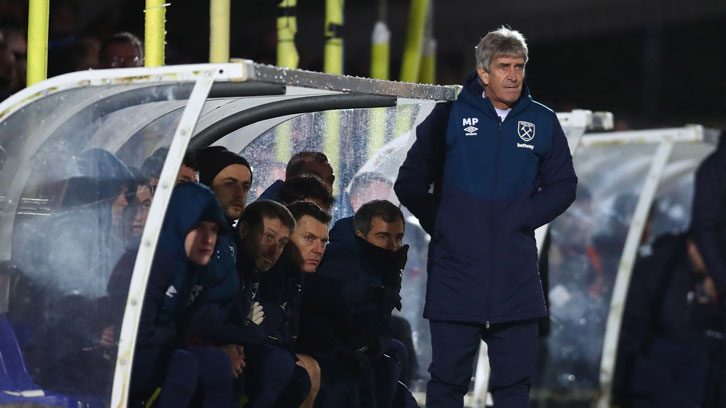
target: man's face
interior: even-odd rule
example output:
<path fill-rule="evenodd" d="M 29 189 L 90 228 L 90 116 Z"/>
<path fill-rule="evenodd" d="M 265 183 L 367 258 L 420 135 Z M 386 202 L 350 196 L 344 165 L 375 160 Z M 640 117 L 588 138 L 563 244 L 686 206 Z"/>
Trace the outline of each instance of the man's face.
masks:
<path fill-rule="evenodd" d="M 241 215 L 245 207 L 247 195 L 251 185 L 251 173 L 248 167 L 240 164 L 233 164 L 226 167 L 216 175 L 212 183 L 212 189 L 217 197 L 224 212 L 227 219 L 231 220 L 238 219 Z"/>
<path fill-rule="evenodd" d="M 178 174 L 176 182 L 177 185 L 182 182 L 197 182 L 196 173 L 194 169 L 183 164 L 182 165 Z"/>
<path fill-rule="evenodd" d="M 240 227 L 240 234 L 244 240 L 244 247 L 249 257 L 253 259 L 257 270 L 263 272 L 268 270 L 276 263 L 290 239 L 290 230 L 279 219 L 275 219 L 264 217 L 262 226 L 251 231 L 243 221 Z"/>
<path fill-rule="evenodd" d="M 295 257 L 298 266 L 301 271 L 308 273 L 313 273 L 316 269 L 322 259 L 328 239 L 328 225 L 308 215 L 304 215 L 297 221 L 295 229 L 291 235 L 291 239 L 297 249 Z"/>
<path fill-rule="evenodd" d="M 216 243 L 219 227 L 218 223 L 207 221 L 202 221 L 193 229 L 187 233 L 184 244 L 185 251 L 190 261 L 197 265 L 206 265 L 209 261 L 214 251 Z"/>
<path fill-rule="evenodd" d="M 113 203 L 112 204 L 111 212 L 112 220 L 112 225 L 116 226 L 120 225 L 124 209 L 129 205 L 128 201 L 126 197 L 129 188 L 127 185 L 123 185 L 120 190 Z"/>
<path fill-rule="evenodd" d="M 392 251 L 396 251 L 402 247 L 402 242 L 404 234 L 404 225 L 403 221 L 399 220 L 392 222 L 386 222 L 381 216 L 373 216 L 371 223 L 371 228 L 367 235 L 364 236 L 361 231 L 356 231 L 356 234 L 370 243 L 378 247 Z"/>
<path fill-rule="evenodd" d="M 141 234 L 145 225 L 146 219 L 147 219 L 151 203 L 152 197 L 151 191 L 149 187 L 145 185 L 141 185 L 137 187 L 136 198 L 138 201 L 138 207 L 136 210 L 136 214 L 131 225 L 131 235 L 136 236 Z"/>
<path fill-rule="evenodd" d="M 512 107 L 520 97 L 522 89 L 525 65 L 524 59 L 515 57 L 497 57 L 490 63 L 489 72 L 487 72 L 481 67 L 477 69 L 479 77 L 486 86 L 485 91 L 486 96 L 491 100 L 493 106 L 498 109 L 508 109 Z"/>
<path fill-rule="evenodd" d="M 128 42 L 115 42 L 108 45 L 101 56 L 99 64 L 101 68 L 120 68 L 139 67 L 143 65 L 143 61 L 139 53 L 139 50 L 132 44 Z"/>

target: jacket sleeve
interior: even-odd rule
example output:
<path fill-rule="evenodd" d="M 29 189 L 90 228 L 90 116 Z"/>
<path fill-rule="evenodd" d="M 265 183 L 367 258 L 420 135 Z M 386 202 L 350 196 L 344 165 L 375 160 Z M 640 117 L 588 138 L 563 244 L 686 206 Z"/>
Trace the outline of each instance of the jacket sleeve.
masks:
<path fill-rule="evenodd" d="M 176 324 L 172 321 L 165 323 L 158 323 L 158 317 L 170 279 L 177 264 L 157 255 L 151 270 L 144 299 L 138 332 L 137 345 L 143 347 L 171 346 L 175 344 L 177 333 Z"/>
<path fill-rule="evenodd" d="M 185 319 L 184 344 L 210 344 L 219 346 L 229 344 L 243 345 L 248 344 L 259 344 L 265 342 L 265 335 L 261 327 L 247 320 L 238 297 L 232 301 L 230 310 L 228 314 L 223 304 L 202 302 L 194 306 Z"/>
<path fill-rule="evenodd" d="M 396 194 L 401 203 L 409 209 L 412 214 L 418 218 L 421 225 L 425 231 L 431 234 L 433 229 L 436 210 L 436 200 L 435 195 L 429 192 L 432 183 L 439 185 L 442 178 L 445 159 L 445 145 L 447 124 L 452 103 L 443 103 L 437 105 L 432 112 L 416 129 L 416 140 L 408 152 L 405 160 L 400 169 L 394 188 Z"/>
<path fill-rule="evenodd" d="M 530 199 L 533 230 L 550 222 L 568 208 L 575 199 L 576 193 L 577 181 L 567 140 L 558 121 L 555 117 L 553 125 L 553 134 L 552 147 L 547 155 L 543 159 L 540 164 L 538 178 L 538 191 L 533 194 Z"/>
<path fill-rule="evenodd" d="M 696 245 L 704 261 L 707 271 L 713 278 L 721 295 L 726 292 L 726 261 L 719 247 L 719 236 L 720 232 L 719 221 L 719 212 L 726 207 L 726 178 L 719 169 L 718 156 L 714 155 L 705 160 L 696 172 L 694 197 L 692 211 L 692 228 Z"/>

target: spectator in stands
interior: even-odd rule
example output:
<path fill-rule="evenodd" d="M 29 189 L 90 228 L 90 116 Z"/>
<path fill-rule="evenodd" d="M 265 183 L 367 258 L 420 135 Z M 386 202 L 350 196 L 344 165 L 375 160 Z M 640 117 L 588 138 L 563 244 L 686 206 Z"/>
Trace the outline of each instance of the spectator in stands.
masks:
<path fill-rule="evenodd" d="M 151 270 L 140 321 L 130 391 L 131 399 L 144 399 L 149 397 L 156 387 L 160 386 L 159 407 L 183 407 L 189 405 L 197 387 L 201 387 L 205 407 L 222 407 L 231 406 L 233 395 L 233 372 L 230 359 L 221 349 L 207 347 L 195 347 L 180 348 L 177 341 L 179 337 L 178 328 L 184 325 L 184 315 L 204 288 L 199 286 L 206 271 L 204 267 L 213 256 L 218 234 L 226 230 L 226 222 L 216 199 L 208 188 L 194 183 L 185 183 L 174 190 L 165 218 Z"/>
<path fill-rule="evenodd" d="M 140 67 L 144 65 L 144 51 L 142 43 L 135 35 L 128 32 L 122 32 L 113 35 L 103 42 L 100 48 L 99 57 L 99 68 L 103 69 L 110 68 L 121 68 Z"/>
<path fill-rule="evenodd" d="M 270 342 L 294 353 L 298 349 L 297 342 L 301 296 L 304 289 L 304 274 L 314 273 L 322 259 L 328 239 L 328 225 L 331 219 L 330 215 L 312 202 L 297 201 L 287 206 L 296 221 L 295 229 L 291 235 L 291 241 L 274 267 L 263 276 L 260 285 L 260 297 L 266 313 L 262 326 Z M 305 370 L 294 378 L 309 377 L 305 381 L 310 383 L 310 393 L 303 406 L 312 407 L 320 386 L 320 368 L 316 360 L 308 355 L 297 353 L 297 371 Z M 287 186 L 294 178 L 284 184 L 283 189 Z M 329 197 L 329 193 L 323 186 L 323 190 Z M 294 394 L 293 390 L 285 394 Z"/>
<path fill-rule="evenodd" d="M 27 47 L 26 34 L 18 26 L 11 25 L 0 28 L 2 33 L 10 51 L 12 52 L 15 58 L 15 81 L 11 86 L 11 93 L 17 92 L 25 87 L 27 80 L 26 74 L 27 68 Z"/>
<path fill-rule="evenodd" d="M 17 80 L 15 56 L 10 49 L 7 44 L 2 38 L 2 34 L 0 32 L 0 102 L 10 96 L 12 92 L 12 88 Z"/>
<path fill-rule="evenodd" d="M 92 69 L 98 67 L 98 58 L 99 40 L 93 37 L 86 37 L 82 38 L 72 38 L 57 42 L 49 46 L 48 65 L 48 76 L 51 77 L 72 72 L 81 71 Z"/>
<path fill-rule="evenodd" d="M 335 178 L 334 171 L 325 154 L 320 152 L 302 151 L 292 156 L 287 165 L 285 175 L 286 180 L 298 175 L 307 174 L 313 174 L 319 177 L 323 182 L 332 194 Z M 282 180 L 277 180 L 265 190 L 259 198 L 266 199 L 279 200 L 278 194 L 281 187 L 284 183 Z"/>
<path fill-rule="evenodd" d="M 307 285 L 304 292 L 301 340 L 303 347 L 325 354 L 331 354 L 346 365 L 358 378 L 361 406 L 389 407 L 394 406 L 416 406 L 411 394 L 398 380 L 400 376 L 400 363 L 388 355 L 393 345 L 391 335 L 391 313 L 394 308 L 401 309 L 400 287 L 402 270 L 405 264 L 408 247 L 402 245 L 404 230 L 404 220 L 401 211 L 388 201 L 378 200 L 364 204 L 352 218 L 346 218 L 337 222 L 330 234 L 331 242 L 317 273 L 306 280 Z"/>
<path fill-rule="evenodd" d="M 335 201 L 333 196 L 319 177 L 313 174 L 301 174 L 287 179 L 280 188 L 278 195 L 279 200 L 283 203 L 287 205 L 297 201 L 306 201 L 314 203 L 328 213 Z"/>

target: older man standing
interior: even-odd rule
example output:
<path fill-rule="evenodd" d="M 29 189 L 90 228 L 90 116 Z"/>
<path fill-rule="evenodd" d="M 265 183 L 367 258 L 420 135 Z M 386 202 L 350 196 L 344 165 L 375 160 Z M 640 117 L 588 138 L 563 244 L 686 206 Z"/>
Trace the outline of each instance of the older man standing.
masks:
<path fill-rule="evenodd" d="M 487 342 L 491 368 L 490 387 L 496 407 L 529 407 L 530 376 L 535 362 L 537 334 L 537 319 L 547 314 L 538 272 L 534 230 L 554 219 L 574 201 L 577 181 L 565 136 L 554 112 L 532 100 L 523 79 L 529 50 L 520 32 L 502 27 L 486 35 L 475 49 L 477 70 L 469 76 L 457 101 L 439 105 L 417 129 L 417 138 L 400 170 L 395 186 L 396 194 L 432 236 L 429 250 L 427 296 L 424 316 L 430 320 L 432 343 L 431 379 L 427 389 L 427 405 L 438 407 L 461 407 L 470 382 L 473 362 L 480 339 Z M 434 182 L 433 194 L 429 192 Z"/>

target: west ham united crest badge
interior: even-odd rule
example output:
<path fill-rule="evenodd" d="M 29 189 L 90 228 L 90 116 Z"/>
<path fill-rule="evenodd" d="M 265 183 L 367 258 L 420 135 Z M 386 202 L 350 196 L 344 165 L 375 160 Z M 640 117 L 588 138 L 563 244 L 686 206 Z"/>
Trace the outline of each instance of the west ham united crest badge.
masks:
<path fill-rule="evenodd" d="M 518 121 L 518 126 L 517 128 L 519 137 L 525 142 L 529 142 L 534 138 L 535 134 L 535 125 L 532 123 L 524 121 Z"/>

